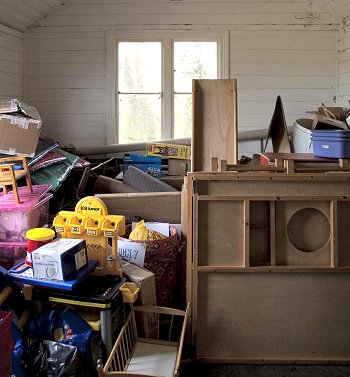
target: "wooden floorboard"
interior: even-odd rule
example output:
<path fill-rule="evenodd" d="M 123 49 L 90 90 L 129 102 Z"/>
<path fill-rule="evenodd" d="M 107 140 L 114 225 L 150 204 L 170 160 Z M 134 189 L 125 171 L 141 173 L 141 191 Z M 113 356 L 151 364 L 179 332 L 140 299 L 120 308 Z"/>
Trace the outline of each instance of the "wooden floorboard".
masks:
<path fill-rule="evenodd" d="M 350 365 L 343 365 L 331 366 L 327 365 L 259 365 L 223 364 L 197 363 L 187 364 L 181 365 L 179 377 L 191 377 L 195 376 L 208 377 L 346 377 L 350 376 Z"/>

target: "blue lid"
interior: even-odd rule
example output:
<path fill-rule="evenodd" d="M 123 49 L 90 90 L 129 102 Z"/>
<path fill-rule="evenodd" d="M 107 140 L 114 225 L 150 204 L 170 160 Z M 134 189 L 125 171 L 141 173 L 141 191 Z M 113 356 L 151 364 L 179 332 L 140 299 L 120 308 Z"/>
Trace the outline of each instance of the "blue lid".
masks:
<path fill-rule="evenodd" d="M 337 139 L 346 139 L 350 138 L 350 131 L 346 130 L 313 130 L 312 133 L 312 138 L 318 138 Z"/>

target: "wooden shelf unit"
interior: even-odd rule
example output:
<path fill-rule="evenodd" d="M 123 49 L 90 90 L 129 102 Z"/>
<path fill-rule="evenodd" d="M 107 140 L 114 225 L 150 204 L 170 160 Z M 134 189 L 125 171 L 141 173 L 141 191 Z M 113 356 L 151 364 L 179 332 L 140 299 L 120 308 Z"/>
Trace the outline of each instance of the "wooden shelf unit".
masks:
<path fill-rule="evenodd" d="M 187 212 L 187 300 L 192 302 L 191 343 L 195 359 L 240 362 L 272 362 L 276 360 L 283 362 L 350 362 L 350 341 L 342 334 L 350 332 L 350 262 L 350 239 L 348 235 L 350 227 L 350 173 L 278 174 L 221 172 L 217 173 L 189 173 L 185 181 L 184 195 L 187 199 L 183 207 Z M 308 338 L 308 330 L 313 332 Z"/>

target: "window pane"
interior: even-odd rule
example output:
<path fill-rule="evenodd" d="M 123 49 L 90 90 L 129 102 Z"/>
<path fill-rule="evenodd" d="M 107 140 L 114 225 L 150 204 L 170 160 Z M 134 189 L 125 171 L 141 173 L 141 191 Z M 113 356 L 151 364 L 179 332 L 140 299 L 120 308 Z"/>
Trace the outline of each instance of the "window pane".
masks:
<path fill-rule="evenodd" d="M 118 69 L 118 91 L 123 92 L 142 93 L 146 92 L 150 93 L 161 92 L 161 42 L 119 42 L 118 47 L 118 60 L 119 64 Z"/>
<path fill-rule="evenodd" d="M 217 42 L 174 42 L 174 92 L 192 92 L 192 79 L 217 79 Z"/>
<path fill-rule="evenodd" d="M 192 137 L 192 94 L 176 94 L 174 97 L 174 138 Z"/>
<path fill-rule="evenodd" d="M 125 95 L 119 94 L 119 143 L 128 143 L 148 141 L 157 140 L 161 139 L 161 97 L 158 95 Z"/>

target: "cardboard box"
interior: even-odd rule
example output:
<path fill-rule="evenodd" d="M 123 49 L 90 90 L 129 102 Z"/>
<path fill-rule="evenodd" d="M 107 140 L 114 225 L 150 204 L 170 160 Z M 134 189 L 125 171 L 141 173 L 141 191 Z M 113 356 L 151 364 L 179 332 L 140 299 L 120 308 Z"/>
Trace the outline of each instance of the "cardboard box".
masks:
<path fill-rule="evenodd" d="M 160 156 L 164 158 L 175 159 L 191 159 L 191 147 L 184 145 L 167 144 L 161 143 L 147 143 L 147 155 L 152 156 Z"/>
<path fill-rule="evenodd" d="M 157 304 L 156 296 L 155 277 L 154 273 L 128 262 L 123 260 L 121 263 L 121 267 L 124 275 L 131 281 L 135 283 L 140 289 L 137 300 L 135 301 L 135 305 L 148 306 L 156 306 Z M 142 313 L 135 312 L 135 315 L 139 336 L 145 336 L 147 334 L 152 337 L 156 336 L 158 327 L 157 324 L 157 317 L 155 313 Z"/>
<path fill-rule="evenodd" d="M 86 247 L 86 241 L 82 239 L 75 239 L 61 238 L 52 242 L 45 244 L 32 252 L 33 274 L 35 278 L 55 280 L 63 281 L 68 279 L 71 275 L 88 264 L 88 259 Z"/>
<path fill-rule="evenodd" d="M 157 156 L 152 156 L 136 154 L 124 154 L 123 161 L 123 173 L 125 173 L 129 166 L 133 166 L 139 169 L 152 176 L 157 178 L 162 176 L 162 164 L 161 157 Z"/>
<path fill-rule="evenodd" d="M 144 312 L 145 313 L 135 311 L 135 318 L 137 323 L 138 335 L 142 337 L 156 338 L 157 337 L 158 329 L 158 323 L 157 314 L 154 312 L 148 312 L 150 313 Z M 156 299 L 154 298 L 148 302 L 143 303 L 142 306 L 155 306 L 156 304 L 154 303 Z M 135 302 L 138 303 L 138 301 Z M 140 305 L 142 304 L 137 304 Z"/>
<path fill-rule="evenodd" d="M 42 122 L 38 112 L 34 107 L 14 99 L 7 101 L 0 101 L 0 153 L 11 155 L 19 155 L 29 157 L 33 157 L 35 153 L 41 132 Z"/>
<path fill-rule="evenodd" d="M 171 176 L 184 176 L 188 173 L 187 172 L 191 170 L 191 161 L 189 160 L 173 159 L 169 159 L 168 162 L 168 175 Z"/>
<path fill-rule="evenodd" d="M 125 277 L 136 284 L 140 289 L 136 303 L 140 305 L 156 305 L 156 296 L 155 277 L 154 273 L 136 265 L 128 262 L 123 259 L 121 263 L 121 268 Z"/>
<path fill-rule="evenodd" d="M 346 122 L 331 118 L 323 115 L 317 114 L 316 114 L 313 120 L 312 127 L 313 130 L 348 130 L 348 126 L 347 126 Z"/>

